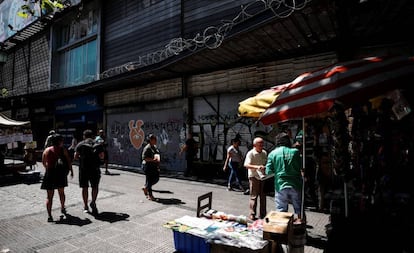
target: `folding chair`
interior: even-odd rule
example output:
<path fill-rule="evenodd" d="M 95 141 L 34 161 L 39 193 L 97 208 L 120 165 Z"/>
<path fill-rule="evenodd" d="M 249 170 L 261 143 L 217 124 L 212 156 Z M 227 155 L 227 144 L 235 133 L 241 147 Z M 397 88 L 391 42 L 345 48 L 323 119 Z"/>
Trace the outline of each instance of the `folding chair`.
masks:
<path fill-rule="evenodd" d="M 207 210 L 210 210 L 212 206 L 212 192 L 208 192 L 208 193 L 202 195 L 198 197 L 197 202 L 197 211 L 196 216 L 199 217 L 201 216 L 201 213 Z M 207 202 L 203 204 L 202 203 L 203 201 L 204 203 L 206 199 L 207 201 Z"/>

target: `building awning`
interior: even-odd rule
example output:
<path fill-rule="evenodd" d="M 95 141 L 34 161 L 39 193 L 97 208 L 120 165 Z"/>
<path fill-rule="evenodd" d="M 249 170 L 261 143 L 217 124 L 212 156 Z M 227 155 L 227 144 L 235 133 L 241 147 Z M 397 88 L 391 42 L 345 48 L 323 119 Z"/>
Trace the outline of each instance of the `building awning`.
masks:
<path fill-rule="evenodd" d="M 21 126 L 30 124 L 30 121 L 18 121 L 11 119 L 4 115 L 0 113 L 0 126 Z"/>

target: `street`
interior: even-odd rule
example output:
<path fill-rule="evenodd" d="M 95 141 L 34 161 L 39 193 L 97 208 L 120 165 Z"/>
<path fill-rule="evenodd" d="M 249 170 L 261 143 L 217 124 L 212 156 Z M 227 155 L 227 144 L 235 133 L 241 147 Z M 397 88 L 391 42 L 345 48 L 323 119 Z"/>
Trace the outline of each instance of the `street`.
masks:
<path fill-rule="evenodd" d="M 162 227 L 164 223 L 186 215 L 195 216 L 198 196 L 211 191 L 213 193 L 212 208 L 226 213 L 238 215 L 248 215 L 248 197 L 241 192 L 227 191 L 225 186 L 198 181 L 165 177 L 161 177 L 159 183 L 154 186 L 154 195 L 158 200 L 153 202 L 146 199 L 141 189 L 145 180 L 144 175 L 124 170 L 110 169 L 112 175 L 102 175 L 97 205 L 100 214 L 95 217 L 88 213 L 84 213 L 81 194 L 77 179 L 77 166 L 74 166 L 74 178 L 69 180 L 69 186 L 65 188 L 67 216 L 61 218 L 59 200 L 57 192 L 54 197 L 52 213 L 55 221 L 48 223 L 45 205 L 46 192 L 40 189 L 40 183 L 29 184 L 23 183 L 4 185 L 0 187 L 0 200 L 2 204 L 0 208 L 0 252 L 16 253 L 21 252 L 162 252 L 170 253 L 175 252 L 172 230 Z M 326 242 L 325 225 L 329 223 L 329 215 L 315 212 L 307 212 L 308 226 L 308 237 L 305 249 L 307 253 L 322 252 Z M 274 210 L 274 202 L 273 197 L 267 196 L 267 211 Z M 35 168 L 43 173 L 43 167 L 39 162 Z"/>

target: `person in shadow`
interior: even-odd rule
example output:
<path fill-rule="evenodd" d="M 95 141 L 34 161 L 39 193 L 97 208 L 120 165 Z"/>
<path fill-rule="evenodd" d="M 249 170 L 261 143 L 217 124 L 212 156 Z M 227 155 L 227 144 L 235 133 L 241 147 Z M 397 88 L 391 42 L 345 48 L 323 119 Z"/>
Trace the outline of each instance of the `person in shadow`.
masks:
<path fill-rule="evenodd" d="M 194 165 L 194 161 L 196 160 L 198 151 L 198 145 L 194 138 L 192 133 L 189 133 L 187 137 L 188 137 L 185 143 L 182 147 L 179 153 L 180 157 L 183 152 L 185 153 L 185 157 L 187 164 L 186 163 L 187 166 L 184 175 L 185 177 L 192 176 L 198 176 L 198 173 Z"/>
<path fill-rule="evenodd" d="M 160 152 L 156 145 L 157 143 L 157 137 L 153 134 L 148 135 L 148 144 L 144 148 L 142 154 L 142 164 L 146 179 L 144 187 L 142 189 L 144 193 L 148 200 L 155 201 L 153 194 L 152 186 L 156 184 L 159 180 L 160 172 Z"/>

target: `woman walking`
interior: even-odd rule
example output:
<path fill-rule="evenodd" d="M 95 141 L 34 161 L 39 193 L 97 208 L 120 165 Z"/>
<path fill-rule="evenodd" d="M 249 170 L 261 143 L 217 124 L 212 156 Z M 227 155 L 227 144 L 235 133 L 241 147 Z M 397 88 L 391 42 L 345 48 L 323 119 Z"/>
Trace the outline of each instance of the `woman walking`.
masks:
<path fill-rule="evenodd" d="M 73 177 L 72 163 L 68 152 L 63 145 L 64 140 L 62 136 L 58 134 L 54 134 L 51 138 L 52 146 L 46 148 L 42 155 L 42 162 L 45 169 L 45 172 L 41 186 L 41 188 L 47 191 L 46 207 L 48 215 L 48 222 L 53 222 L 52 212 L 52 208 L 54 193 L 55 189 L 57 189 L 59 194 L 61 209 L 61 214 L 66 214 L 65 201 L 65 196 L 64 187 L 68 186 L 68 181 L 67 177 L 69 172 L 72 179 Z"/>
<path fill-rule="evenodd" d="M 152 186 L 156 184 L 159 180 L 160 166 L 159 168 L 160 160 L 160 153 L 156 145 L 157 143 L 157 137 L 151 133 L 148 138 L 148 144 L 144 148 L 142 154 L 142 162 L 143 168 L 146 178 L 145 184 L 142 189 L 144 193 L 148 200 L 155 201 L 153 194 Z"/>
<path fill-rule="evenodd" d="M 234 180 L 239 190 L 244 191 L 244 189 L 242 185 L 237 171 L 241 162 L 242 162 L 243 158 L 242 152 L 238 149 L 241 143 L 240 139 L 236 138 L 235 138 L 233 139 L 232 140 L 232 145 L 228 147 L 227 152 L 227 156 L 224 164 L 223 171 L 227 171 L 227 167 L 230 168 L 230 174 L 229 174 L 227 190 L 229 191 L 233 190 L 232 186 L 233 180 Z"/>

